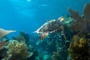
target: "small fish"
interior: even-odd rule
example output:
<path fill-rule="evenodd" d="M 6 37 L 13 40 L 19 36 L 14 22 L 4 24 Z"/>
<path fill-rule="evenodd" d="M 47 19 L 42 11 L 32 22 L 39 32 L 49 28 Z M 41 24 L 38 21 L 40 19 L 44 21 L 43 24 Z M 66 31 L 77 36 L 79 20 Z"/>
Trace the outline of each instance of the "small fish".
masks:
<path fill-rule="evenodd" d="M 49 34 L 47 33 L 41 33 L 39 37 L 40 40 L 42 40 Z"/>
<path fill-rule="evenodd" d="M 60 17 L 57 19 L 61 22 L 66 18 L 63 16 L 61 17 Z"/>
<path fill-rule="evenodd" d="M 13 32 L 16 32 L 16 30 L 5 30 L 1 28 L 0 29 L 0 38 L 1 38 L 6 35 Z"/>

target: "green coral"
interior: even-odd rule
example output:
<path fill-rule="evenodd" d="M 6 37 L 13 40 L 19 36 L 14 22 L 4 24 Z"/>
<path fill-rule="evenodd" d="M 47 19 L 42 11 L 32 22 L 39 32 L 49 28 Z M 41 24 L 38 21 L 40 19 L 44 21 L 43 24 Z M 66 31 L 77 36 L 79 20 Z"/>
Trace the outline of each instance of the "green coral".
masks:
<path fill-rule="evenodd" d="M 30 43 L 29 40 L 29 34 L 25 33 L 24 31 L 20 31 L 20 32 L 19 36 L 13 37 L 12 36 L 13 39 L 18 41 L 21 42 L 25 42 L 29 48 Z"/>
<path fill-rule="evenodd" d="M 28 48 L 25 43 L 25 42 L 12 41 L 11 41 L 7 47 L 8 51 L 8 53 L 7 51 L 8 55 L 12 55 L 11 56 L 10 60 L 14 59 L 12 60 L 18 60 L 19 59 L 20 60 L 28 58 L 26 57 L 29 56 Z"/>
<path fill-rule="evenodd" d="M 60 59 L 60 55 L 56 52 L 53 52 L 53 56 L 52 54 L 53 60 L 59 60 Z"/>
<path fill-rule="evenodd" d="M 88 60 L 89 56 L 88 58 L 88 51 L 87 42 L 86 38 L 82 37 L 81 39 L 79 36 L 74 36 L 71 42 L 70 43 L 69 50 L 68 48 L 69 56 L 74 60 Z"/>

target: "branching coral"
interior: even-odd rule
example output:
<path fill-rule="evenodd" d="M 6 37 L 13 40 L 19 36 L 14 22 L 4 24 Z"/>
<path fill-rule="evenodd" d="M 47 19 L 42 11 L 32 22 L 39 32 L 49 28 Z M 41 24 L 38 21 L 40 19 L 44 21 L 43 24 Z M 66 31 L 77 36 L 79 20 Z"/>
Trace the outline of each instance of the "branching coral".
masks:
<path fill-rule="evenodd" d="M 26 32 L 20 31 L 20 36 L 12 37 L 13 39 L 19 41 L 20 42 L 24 41 L 27 45 L 28 47 L 30 45 L 29 38 L 29 34 L 24 33 Z"/>
<path fill-rule="evenodd" d="M 74 36 L 71 42 L 68 50 L 69 52 L 69 56 L 74 60 L 88 60 L 89 56 L 88 57 L 89 53 L 88 52 L 87 41 L 84 37 L 80 38 L 79 36 Z"/>
<path fill-rule="evenodd" d="M 53 52 L 53 56 L 52 54 L 53 60 L 59 60 L 60 59 L 60 55 L 56 52 Z"/>
<path fill-rule="evenodd" d="M 52 60 L 67 60 L 68 53 L 67 53 L 66 49 L 62 48 L 60 48 L 56 51 L 58 52 L 53 52 L 52 58 L 54 59 Z"/>
<path fill-rule="evenodd" d="M 81 36 L 88 33 L 87 25 L 84 19 L 80 16 L 78 10 L 77 12 L 73 11 L 70 7 L 69 10 L 68 10 L 71 15 L 72 18 L 75 18 L 72 20 L 74 21 L 69 24 L 72 26 L 69 26 L 69 29 L 71 29 L 71 31 L 79 31 L 79 33 L 77 35 Z"/>
<path fill-rule="evenodd" d="M 88 23 L 89 22 L 90 24 L 90 2 L 88 3 L 84 6 L 83 12 L 85 19 L 87 22 Z"/>
<path fill-rule="evenodd" d="M 79 33 L 77 35 L 81 36 L 86 35 L 90 32 L 90 16 L 89 18 L 90 14 L 90 2 L 88 5 L 88 3 L 84 6 L 83 13 L 85 18 L 83 19 L 77 10 L 76 12 L 74 11 L 70 8 L 68 10 L 71 15 L 72 18 L 74 19 L 72 23 L 70 24 L 72 25 L 68 27 L 73 31 L 79 31 Z"/>
<path fill-rule="evenodd" d="M 27 56 L 29 56 L 28 48 L 24 42 L 12 41 L 11 41 L 7 47 L 8 51 L 8 55 L 12 55 L 11 56 L 10 60 L 19 60 L 17 59 L 21 60 L 27 58 Z"/>
<path fill-rule="evenodd" d="M 29 40 L 29 34 L 27 34 L 23 31 L 20 31 L 20 36 L 22 36 L 27 40 Z"/>
<path fill-rule="evenodd" d="M 72 23 L 71 22 L 71 26 L 67 26 L 71 29 L 69 30 L 75 31 L 79 31 L 76 35 L 78 36 L 74 36 L 70 44 L 68 51 L 69 51 L 69 55 L 73 58 L 71 59 L 78 60 L 89 60 L 90 58 L 89 59 L 90 55 L 90 41 L 89 43 L 90 39 L 89 36 L 90 38 L 90 2 L 85 5 L 83 10 L 84 18 L 81 17 L 78 11 L 77 12 L 73 11 L 70 7 L 69 9 L 70 10 L 68 10 L 71 15 L 72 18 L 74 19 Z"/>
<path fill-rule="evenodd" d="M 27 60 L 37 60 L 35 59 L 38 55 L 38 51 L 36 50 L 34 51 L 33 52 L 32 56 L 28 57 Z"/>
<path fill-rule="evenodd" d="M 83 13 L 87 24 L 87 28 L 89 29 L 90 32 L 90 2 L 88 3 L 84 6 Z"/>

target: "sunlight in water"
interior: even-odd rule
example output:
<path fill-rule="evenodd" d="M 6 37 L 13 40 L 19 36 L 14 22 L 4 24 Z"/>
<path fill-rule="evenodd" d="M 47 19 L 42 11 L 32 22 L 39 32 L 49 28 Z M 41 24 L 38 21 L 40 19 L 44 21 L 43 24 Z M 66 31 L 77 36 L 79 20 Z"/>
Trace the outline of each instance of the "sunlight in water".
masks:
<path fill-rule="evenodd" d="M 31 2 L 31 0 L 26 0 L 29 2 Z"/>

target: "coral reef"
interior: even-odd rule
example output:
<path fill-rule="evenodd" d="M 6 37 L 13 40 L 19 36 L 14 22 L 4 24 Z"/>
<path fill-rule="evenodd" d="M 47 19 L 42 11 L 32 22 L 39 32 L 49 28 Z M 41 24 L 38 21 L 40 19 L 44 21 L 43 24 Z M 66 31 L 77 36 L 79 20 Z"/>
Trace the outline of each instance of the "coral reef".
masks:
<path fill-rule="evenodd" d="M 88 35 L 85 36 L 85 37 L 87 41 L 87 46 L 89 55 L 87 56 L 89 57 L 88 60 L 90 60 L 90 34 Z"/>
<path fill-rule="evenodd" d="M 32 56 L 28 57 L 27 60 L 37 60 L 35 59 L 38 55 L 38 51 L 36 50 L 34 51 L 33 52 Z"/>
<path fill-rule="evenodd" d="M 55 44 L 56 48 L 55 46 L 56 50 L 57 51 L 53 51 L 53 55 L 52 56 L 53 60 L 66 60 L 68 55 L 68 53 L 67 49 L 69 45 L 68 40 L 65 40 L 64 36 L 62 35 L 57 34 L 56 36 L 55 34 L 55 38 L 57 35 L 56 42 L 56 46 Z"/>
<path fill-rule="evenodd" d="M 7 49 L 5 47 L 8 43 L 9 42 L 1 41 L 0 44 L 0 60 L 6 57 L 7 55 Z"/>
<path fill-rule="evenodd" d="M 12 37 L 13 39 L 18 41 L 21 42 L 23 41 L 27 44 L 28 48 L 30 44 L 29 39 L 29 34 L 27 34 L 23 31 L 20 31 L 20 36 Z"/>
<path fill-rule="evenodd" d="M 73 38 L 71 42 L 68 50 L 69 52 L 70 57 L 74 60 L 89 60 L 90 58 L 89 59 L 90 55 L 90 37 L 89 39 L 90 35 L 90 16 L 89 18 L 90 14 L 90 2 L 85 5 L 83 10 L 84 18 L 81 17 L 78 11 L 77 12 L 73 11 L 70 7 L 69 9 L 70 10 L 68 10 L 71 15 L 72 18 L 74 19 L 72 23 L 71 22 L 71 26 L 68 26 L 70 30 L 75 31 L 79 31 Z"/>
<path fill-rule="evenodd" d="M 29 56 L 28 48 L 24 42 L 12 41 L 11 41 L 7 47 L 8 51 L 8 53 L 7 51 L 8 55 L 10 55 L 12 56 L 8 59 L 11 60 L 22 60 L 27 58 L 27 56 Z"/>
<path fill-rule="evenodd" d="M 77 10 L 76 12 L 74 11 L 70 8 L 68 10 L 71 15 L 72 18 L 74 19 L 72 23 L 71 22 L 71 26 L 69 26 L 69 30 L 70 29 L 73 31 L 78 31 L 80 32 L 76 34 L 80 36 L 88 35 L 86 34 L 90 33 L 90 16 L 89 18 L 90 14 L 90 10 L 89 12 L 90 8 L 90 3 L 87 3 L 84 7 L 83 12 L 84 16 L 84 20 Z"/>
<path fill-rule="evenodd" d="M 8 54 L 7 55 L 7 50 L 8 49 L 4 48 L 0 50 L 0 60 L 4 59 L 7 60 Z"/>
<path fill-rule="evenodd" d="M 53 34 L 49 34 L 46 38 L 41 41 L 39 39 L 39 42 L 38 40 L 36 44 L 41 48 L 44 50 L 45 50 L 51 53 L 54 51 L 56 51 L 56 42 L 58 39 L 58 37 L 59 35 L 55 33 L 51 33 Z"/>
<path fill-rule="evenodd" d="M 90 30 L 90 2 L 88 3 L 84 6 L 83 13 L 84 16 L 88 27 Z"/>
<path fill-rule="evenodd" d="M 88 60 L 89 57 L 88 54 L 89 56 L 88 49 L 87 43 L 88 43 L 86 39 L 87 38 L 82 37 L 81 39 L 80 37 L 75 35 L 70 43 L 69 50 L 68 48 L 69 54 L 69 56 L 74 60 Z"/>
<path fill-rule="evenodd" d="M 53 52 L 52 58 L 54 59 L 52 60 L 67 60 L 68 54 L 67 49 L 64 45 L 64 47 L 58 47 L 56 52 Z"/>
<path fill-rule="evenodd" d="M 53 53 L 55 50 L 56 52 L 56 42 L 59 38 L 59 34 L 55 33 L 51 33 L 53 34 L 49 34 L 44 40 L 47 42 L 46 49 L 47 51 Z"/>
<path fill-rule="evenodd" d="M 60 55 L 56 52 L 53 52 L 53 56 L 52 54 L 53 60 L 59 60 L 60 59 Z"/>
<path fill-rule="evenodd" d="M 62 47 L 60 48 L 59 49 L 58 47 L 57 52 L 53 52 L 52 58 L 54 59 L 52 60 L 67 60 L 68 53 L 66 49 L 67 48 Z"/>
<path fill-rule="evenodd" d="M 88 34 L 87 27 L 85 20 L 80 16 L 78 10 L 77 12 L 73 11 L 70 7 L 69 10 L 68 10 L 71 15 L 72 19 L 73 17 L 73 22 L 71 22 L 69 29 L 71 29 L 71 31 L 79 31 L 78 35 L 81 36 L 86 34 L 87 32 Z"/>
<path fill-rule="evenodd" d="M 38 35 L 40 34 L 32 35 L 30 37 L 29 39 L 29 35 L 29 34 L 26 33 L 22 31 L 21 30 L 19 36 L 13 37 L 11 37 L 15 40 L 13 41 L 14 40 L 8 41 L 10 40 L 6 37 L 3 37 L 9 33 L 14 32 L 14 31 L 10 30 L 12 31 L 3 30 L 5 29 L 0 29 L 0 38 L 2 38 L 0 42 L 0 59 L 9 60 L 90 60 L 90 2 L 88 3 L 84 6 L 83 12 L 83 16 L 80 15 L 78 11 L 73 11 L 70 7 L 68 10 L 69 14 L 70 13 L 69 17 L 64 19 L 65 20 L 61 20 L 61 23 L 58 23 L 58 21 L 51 23 L 51 26 L 50 24 L 46 26 L 43 27 L 46 27 L 42 29 L 43 31 L 44 32 L 48 32 L 50 33 L 41 33 L 40 36 Z M 45 31 L 45 30 L 48 26 L 48 29 Z M 49 27 L 52 27 L 52 32 L 51 29 Z M 37 32 L 42 32 L 40 31 L 35 31 Z M 56 29 L 55 28 L 56 25 L 57 26 Z M 7 45 L 7 47 L 3 47 L 5 46 Z M 58 24 L 59 24 L 61 25 L 58 26 Z M 60 28 L 60 29 L 57 28 L 61 27 Z M 32 45 L 29 44 L 31 43 Z M 71 18 L 70 16 L 71 14 Z M 55 25 L 54 27 L 54 23 Z M 39 36 L 39 38 L 37 37 Z M 8 43 L 9 41 L 9 45 Z M 35 43 L 36 41 L 36 45 Z M 34 49 L 33 47 L 34 45 Z M 36 49 L 38 50 L 35 50 Z"/>

